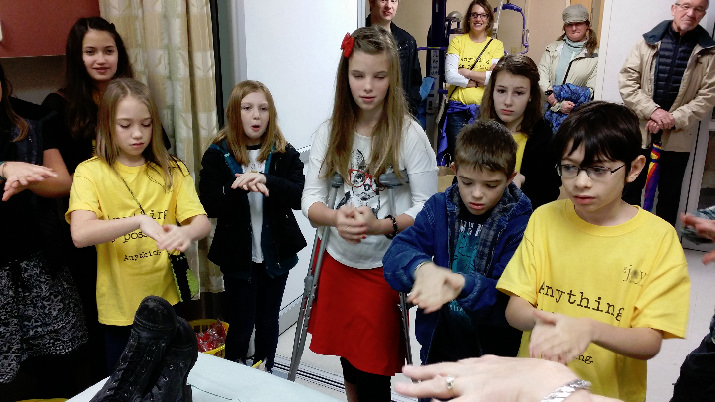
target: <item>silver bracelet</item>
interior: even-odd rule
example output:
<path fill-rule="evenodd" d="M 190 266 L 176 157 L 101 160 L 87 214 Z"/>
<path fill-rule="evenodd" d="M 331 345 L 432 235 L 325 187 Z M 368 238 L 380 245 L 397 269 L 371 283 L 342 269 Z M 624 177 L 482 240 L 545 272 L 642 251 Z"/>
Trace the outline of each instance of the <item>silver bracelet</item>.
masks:
<path fill-rule="evenodd" d="M 582 389 L 589 390 L 591 386 L 590 382 L 577 378 L 558 388 L 542 399 L 541 402 L 559 402 L 563 401 L 576 391 Z"/>

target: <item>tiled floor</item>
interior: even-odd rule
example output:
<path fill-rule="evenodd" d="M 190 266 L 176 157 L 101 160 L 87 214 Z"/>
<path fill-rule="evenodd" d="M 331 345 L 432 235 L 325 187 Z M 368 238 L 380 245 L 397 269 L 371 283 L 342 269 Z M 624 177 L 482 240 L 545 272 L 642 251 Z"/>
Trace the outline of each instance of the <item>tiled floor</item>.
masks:
<path fill-rule="evenodd" d="M 647 402 L 664 402 L 670 399 L 673 384 L 678 376 L 680 365 L 687 354 L 698 345 L 708 331 L 708 325 L 715 306 L 715 294 L 712 290 L 715 283 L 715 265 L 706 266 L 701 263 L 702 252 L 686 250 L 691 280 L 691 306 L 687 338 L 683 340 L 664 340 L 660 354 L 649 361 Z M 316 355 L 308 349 L 309 338 L 301 362 L 310 372 L 315 373 L 309 380 L 299 377 L 297 381 L 334 397 L 339 400 L 346 400 L 342 386 L 341 367 L 337 357 Z M 295 330 L 295 325 L 279 337 L 277 367 L 283 362 L 287 366 L 291 357 Z M 412 339 L 413 356 L 418 357 L 419 344 Z M 393 401 L 409 401 L 409 398 L 401 397 L 393 393 Z M 399 375 L 393 378 L 393 383 L 408 380 L 403 376 Z M 324 377 L 325 381 L 318 378 Z M 275 371 L 280 375 L 279 370 Z"/>

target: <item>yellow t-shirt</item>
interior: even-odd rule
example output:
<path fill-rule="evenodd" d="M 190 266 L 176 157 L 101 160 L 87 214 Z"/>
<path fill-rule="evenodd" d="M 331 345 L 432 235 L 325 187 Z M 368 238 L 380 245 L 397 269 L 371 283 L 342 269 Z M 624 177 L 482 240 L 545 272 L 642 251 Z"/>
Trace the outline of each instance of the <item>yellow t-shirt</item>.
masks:
<path fill-rule="evenodd" d="M 622 224 L 608 227 L 593 225 L 576 216 L 572 201 L 565 199 L 544 205 L 532 214 L 521 243 L 497 284 L 499 290 L 522 297 L 540 310 L 559 313 L 575 317 L 588 317 L 617 327 L 628 328 L 644 327 L 662 331 L 665 338 L 682 338 L 686 334 L 690 284 L 685 256 L 674 228 L 663 220 L 639 208 L 637 216 Z M 580 377 L 593 383 L 594 393 L 627 401 L 644 401 L 646 396 L 647 361 L 626 357 L 590 343 L 584 354 L 567 365 Z M 530 332 L 524 332 L 518 356 L 528 356 Z"/>
<path fill-rule="evenodd" d="M 525 146 L 528 138 L 524 133 L 513 133 L 513 137 L 517 145 L 516 161 L 515 170 L 520 173 L 522 163 Z"/>
<path fill-rule="evenodd" d="M 175 224 L 197 215 L 206 214 L 196 192 L 192 178 L 184 167 L 172 170 L 174 184 L 170 192 L 166 192 L 163 187 L 164 180 L 160 172 L 148 168 L 146 164 L 138 167 L 128 167 L 116 162 L 114 171 L 103 161 L 95 157 L 79 164 L 75 172 L 71 190 L 69 208 L 65 216 L 69 223 L 71 211 L 80 210 L 92 211 L 102 220 L 123 218 L 141 214 L 140 208 L 119 176 L 123 178 L 147 214 L 152 217 L 160 224 Z M 178 301 L 178 294 L 166 251 L 158 249 L 155 241 L 137 229 L 110 242 L 96 245 L 97 253 L 97 279 L 96 292 L 99 320 L 103 324 L 120 326 L 131 325 L 137 308 L 144 296 L 157 295 L 175 305 Z"/>
<path fill-rule="evenodd" d="M 502 42 L 497 39 L 492 40 L 486 50 L 482 53 L 483 50 L 491 38 L 489 36 L 483 43 L 476 43 L 471 40 L 468 34 L 463 34 L 452 39 L 447 50 L 447 54 L 455 54 L 460 57 L 459 61 L 458 68 L 470 68 L 478 56 L 483 53 L 472 70 L 475 71 L 489 71 L 492 59 L 498 59 L 504 56 L 504 47 Z M 484 88 L 483 86 L 472 88 L 464 88 L 450 85 L 448 90 L 451 95 L 449 100 L 458 101 L 465 104 L 481 104 Z"/>

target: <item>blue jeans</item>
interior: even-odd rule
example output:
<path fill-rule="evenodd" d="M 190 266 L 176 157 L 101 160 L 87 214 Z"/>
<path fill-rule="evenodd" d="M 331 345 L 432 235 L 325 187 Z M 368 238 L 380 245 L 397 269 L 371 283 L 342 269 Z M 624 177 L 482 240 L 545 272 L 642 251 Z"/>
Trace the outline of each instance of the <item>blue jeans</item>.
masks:
<path fill-rule="evenodd" d="M 465 110 L 466 111 L 458 111 L 446 114 L 446 126 L 445 130 L 447 141 L 447 147 L 444 158 L 444 165 L 450 166 L 448 164 L 454 161 L 456 139 L 459 132 L 473 117 L 469 111 Z"/>
<path fill-rule="evenodd" d="M 252 263 L 252 275 L 248 280 L 235 278 L 230 275 L 224 275 L 224 285 L 228 303 L 229 317 L 228 321 L 230 325 L 226 341 L 226 358 L 233 361 L 246 361 L 249 343 L 254 327 L 256 331 L 255 338 L 255 353 L 253 357 L 254 363 L 262 359 L 266 364 L 266 369 L 269 370 L 273 367 L 279 332 L 278 316 L 288 275 L 288 272 L 275 278 L 268 277 L 264 263 Z"/>

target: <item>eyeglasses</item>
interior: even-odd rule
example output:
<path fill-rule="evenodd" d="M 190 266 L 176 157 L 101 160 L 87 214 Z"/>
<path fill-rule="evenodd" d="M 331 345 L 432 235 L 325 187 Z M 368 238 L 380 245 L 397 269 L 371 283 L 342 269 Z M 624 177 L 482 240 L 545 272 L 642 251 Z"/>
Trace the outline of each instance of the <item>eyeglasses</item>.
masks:
<path fill-rule="evenodd" d="M 704 15 L 705 14 L 707 10 L 703 7 L 693 7 L 693 6 L 689 4 L 685 4 L 675 3 L 675 5 L 682 9 L 687 14 L 690 10 L 694 10 L 696 14 Z"/>
<path fill-rule="evenodd" d="M 588 177 L 593 180 L 604 180 L 606 179 L 625 166 L 625 164 L 615 169 L 610 169 L 606 167 L 595 166 L 591 166 L 583 168 L 568 164 L 557 164 L 556 167 L 559 176 L 563 178 L 575 178 L 579 175 L 581 171 L 585 171 Z"/>
<path fill-rule="evenodd" d="M 398 3 L 398 0 L 379 0 L 379 4 L 383 5 L 387 3 L 396 4 Z"/>
<path fill-rule="evenodd" d="M 474 12 L 470 13 L 470 17 L 474 19 L 488 19 L 489 15 L 485 13 L 481 13 Z"/>

